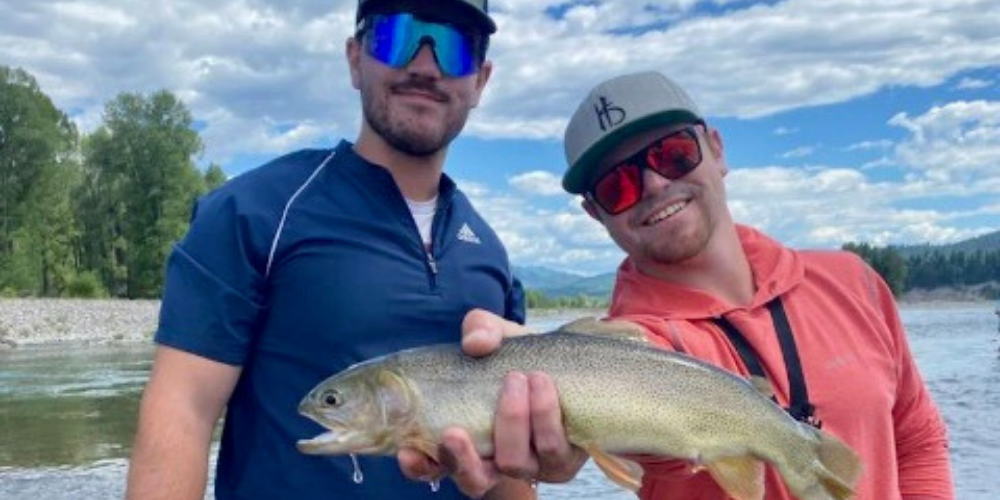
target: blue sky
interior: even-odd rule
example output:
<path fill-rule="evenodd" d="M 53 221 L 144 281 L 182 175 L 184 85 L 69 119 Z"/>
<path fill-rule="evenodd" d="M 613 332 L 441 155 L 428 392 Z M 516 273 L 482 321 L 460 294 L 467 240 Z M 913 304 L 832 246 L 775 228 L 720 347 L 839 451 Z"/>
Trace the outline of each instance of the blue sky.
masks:
<path fill-rule="evenodd" d="M 1000 0 L 965 0 L 607 1 L 493 0 L 490 4 L 499 28 L 489 52 L 496 68 L 481 105 L 472 115 L 463 136 L 452 146 L 447 168 L 505 240 L 516 265 L 542 265 L 586 275 L 612 271 L 622 256 L 602 231 L 558 185 L 565 166 L 561 143 L 565 122 L 593 84 L 625 72 L 655 69 L 682 83 L 722 134 L 731 171 L 726 182 L 735 219 L 761 228 L 784 243 L 801 248 L 837 248 L 846 240 L 885 244 L 946 243 L 1000 230 Z M 24 68 L 37 78 L 43 90 L 87 132 L 99 125 L 104 104 L 120 92 L 168 89 L 183 99 L 194 115 L 206 146 L 198 164 L 218 163 L 234 176 L 275 156 L 303 147 L 326 147 L 357 134 L 360 113 L 357 94 L 350 86 L 342 49 L 353 24 L 354 0 L 220 0 L 206 4 L 194 0 L 0 1 L 0 64 Z"/>

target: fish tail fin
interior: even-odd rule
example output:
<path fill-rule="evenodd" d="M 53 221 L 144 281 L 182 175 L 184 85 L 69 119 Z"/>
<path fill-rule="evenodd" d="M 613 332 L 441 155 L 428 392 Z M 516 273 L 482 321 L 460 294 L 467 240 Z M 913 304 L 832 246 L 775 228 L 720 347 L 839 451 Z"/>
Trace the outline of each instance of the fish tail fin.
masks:
<path fill-rule="evenodd" d="M 594 446 L 584 447 L 600 470 L 612 481 L 622 487 L 634 492 L 638 492 L 641 486 L 643 471 L 642 467 L 635 462 L 619 457 L 613 456 Z"/>
<path fill-rule="evenodd" d="M 818 480 L 829 495 L 838 500 L 845 500 L 853 497 L 854 493 L 853 487 L 862 472 L 862 463 L 854 451 L 845 444 L 830 434 L 817 430 L 817 434 L 819 441 L 817 452 L 824 469 L 818 476 Z"/>
<path fill-rule="evenodd" d="M 737 500 L 762 500 L 765 491 L 764 482 L 764 463 L 750 456 L 736 456 L 716 459 L 704 465 L 713 478 L 728 495 Z"/>

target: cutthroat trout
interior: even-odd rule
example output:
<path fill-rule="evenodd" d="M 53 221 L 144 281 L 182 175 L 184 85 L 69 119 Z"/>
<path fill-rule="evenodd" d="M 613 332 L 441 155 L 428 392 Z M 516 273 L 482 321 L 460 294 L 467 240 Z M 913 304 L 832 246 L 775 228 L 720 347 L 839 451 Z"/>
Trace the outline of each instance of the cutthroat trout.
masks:
<path fill-rule="evenodd" d="M 697 469 L 705 468 L 729 495 L 739 500 L 763 499 L 763 462 L 774 465 L 791 493 L 801 500 L 842 500 L 850 498 L 862 465 L 852 450 L 830 435 L 793 419 L 749 381 L 696 359 L 626 339 L 561 331 L 505 339 L 500 348 L 487 358 L 473 358 L 463 355 L 458 344 L 430 346 L 402 351 L 359 363 L 320 383 L 301 402 L 299 412 L 330 430 L 312 439 L 297 442 L 299 450 L 308 454 L 369 454 L 394 455 L 402 446 L 417 449 L 435 457 L 442 430 L 455 426 L 466 429 L 483 457 L 493 455 L 492 424 L 503 377 L 510 371 L 544 371 L 553 379 L 559 394 L 568 441 L 588 451 L 599 468 L 613 481 L 634 491 L 641 485 L 641 467 L 620 455 L 651 455 L 687 460 Z"/>

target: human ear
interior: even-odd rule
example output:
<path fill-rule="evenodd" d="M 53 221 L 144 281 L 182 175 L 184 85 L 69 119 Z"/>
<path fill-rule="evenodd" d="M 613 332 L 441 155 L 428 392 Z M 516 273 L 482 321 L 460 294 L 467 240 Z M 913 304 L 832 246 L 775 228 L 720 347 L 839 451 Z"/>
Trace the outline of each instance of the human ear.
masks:
<path fill-rule="evenodd" d="M 354 37 L 349 37 L 345 43 L 345 53 L 349 66 L 352 86 L 356 89 L 360 89 L 360 71 L 361 45 L 359 40 Z"/>
<path fill-rule="evenodd" d="M 599 209 L 592 200 L 584 196 L 581 201 L 581 206 L 588 214 L 592 218 L 598 222 L 604 224 L 600 216 Z"/>
<path fill-rule="evenodd" d="M 479 103 L 483 91 L 492 73 L 492 62 L 489 60 L 484 60 L 480 67 L 479 71 L 476 74 L 476 81 L 475 96 L 472 102 L 472 107 L 477 107 Z"/>

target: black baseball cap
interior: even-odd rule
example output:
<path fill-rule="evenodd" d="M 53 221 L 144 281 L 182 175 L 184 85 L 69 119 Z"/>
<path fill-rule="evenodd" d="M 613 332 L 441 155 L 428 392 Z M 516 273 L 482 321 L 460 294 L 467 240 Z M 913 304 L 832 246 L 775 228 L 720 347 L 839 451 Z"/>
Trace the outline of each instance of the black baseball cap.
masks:
<path fill-rule="evenodd" d="M 485 35 L 490 35 L 496 32 L 497 26 L 488 14 L 488 0 L 359 0 L 357 10 L 356 23 L 360 23 L 365 17 L 372 14 L 398 12 L 406 12 L 463 26 L 470 26 L 475 28 Z"/>

